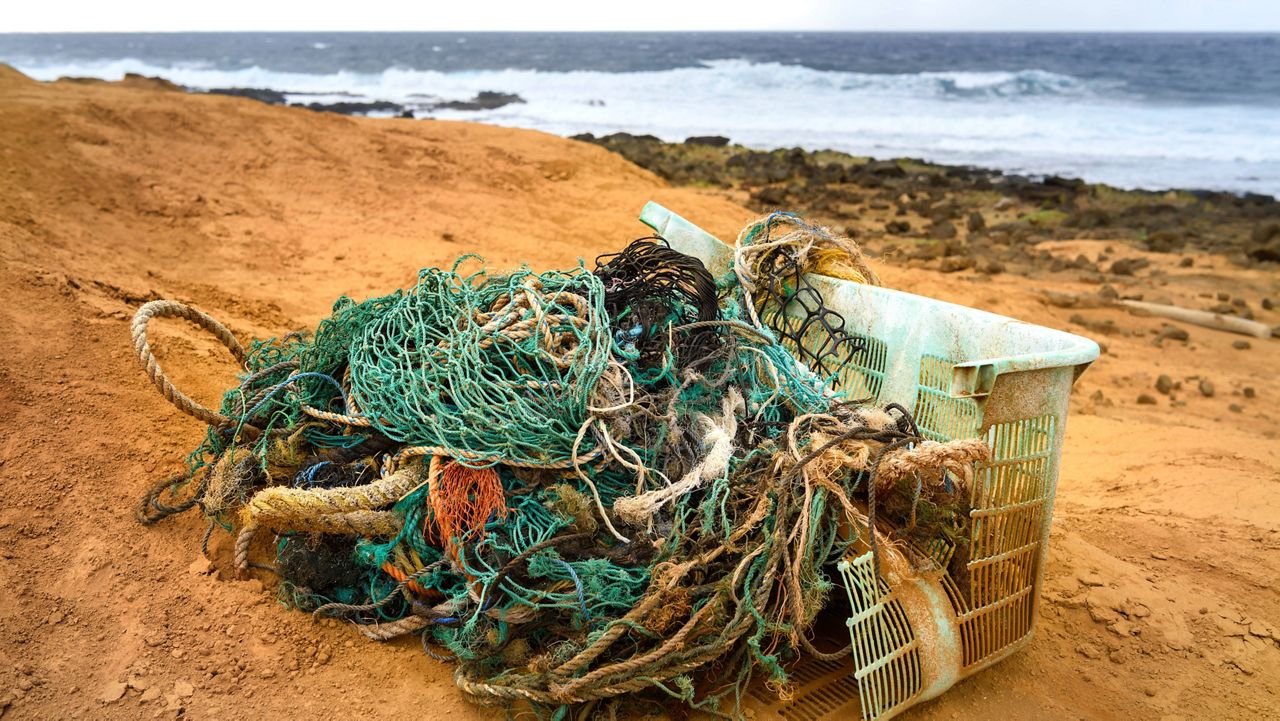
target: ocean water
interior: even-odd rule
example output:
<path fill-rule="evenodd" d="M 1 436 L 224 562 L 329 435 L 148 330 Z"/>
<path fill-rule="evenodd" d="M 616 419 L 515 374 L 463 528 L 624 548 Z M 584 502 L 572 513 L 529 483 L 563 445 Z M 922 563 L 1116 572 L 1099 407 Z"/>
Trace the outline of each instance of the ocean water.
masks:
<path fill-rule="evenodd" d="M 887 34 L 791 33 L 313 33 L 0 35 L 0 59 L 41 80 L 73 75 L 117 79 L 130 72 L 161 76 L 192 88 L 247 87 L 285 91 L 292 101 L 391 100 L 428 116 L 533 128 L 563 135 L 625 131 L 679 140 L 691 135 L 719 134 L 753 147 L 831 148 L 881 158 L 906 156 L 1032 175 L 1057 174 L 1132 188 L 1200 188 L 1280 195 L 1280 34 Z M 480 112 L 427 109 L 432 101 L 468 99 L 484 89 L 518 94 L 528 102 Z"/>

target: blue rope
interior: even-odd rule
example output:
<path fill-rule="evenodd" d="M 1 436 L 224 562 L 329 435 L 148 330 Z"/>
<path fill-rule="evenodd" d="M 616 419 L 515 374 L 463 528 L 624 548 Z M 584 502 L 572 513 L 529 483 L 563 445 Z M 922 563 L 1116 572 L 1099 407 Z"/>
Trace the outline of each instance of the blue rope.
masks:
<path fill-rule="evenodd" d="M 253 417 L 258 411 L 282 389 L 290 385 L 299 379 L 309 377 L 322 379 L 328 381 L 337 391 L 343 402 L 344 415 L 348 407 L 348 402 L 341 386 L 333 377 L 323 373 L 311 371 L 296 374 L 271 388 L 259 403 L 246 413 L 244 418 L 248 419 Z"/>
<path fill-rule="evenodd" d="M 322 461 L 309 467 L 300 473 L 295 478 L 295 487 L 303 487 L 303 483 L 307 488 L 314 484 L 314 478 L 317 472 L 320 468 L 331 464 L 331 461 Z"/>
<path fill-rule="evenodd" d="M 567 562 L 562 559 L 556 559 L 566 570 L 571 577 L 575 585 L 581 609 L 584 616 L 589 624 L 591 621 L 591 617 L 586 604 L 583 586 L 579 577 L 574 568 Z"/>

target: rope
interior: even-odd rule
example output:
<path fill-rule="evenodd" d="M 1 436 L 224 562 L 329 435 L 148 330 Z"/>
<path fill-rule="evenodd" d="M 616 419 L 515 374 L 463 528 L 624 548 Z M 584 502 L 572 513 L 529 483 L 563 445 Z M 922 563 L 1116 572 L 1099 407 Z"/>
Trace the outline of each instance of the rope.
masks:
<path fill-rule="evenodd" d="M 373 510 L 396 502 L 421 482 L 423 473 L 421 464 L 411 464 L 391 475 L 364 486 L 349 488 L 319 489 L 302 489 L 276 486 L 264 489 L 253 496 L 245 506 L 243 524 L 237 540 L 236 566 L 242 571 L 248 568 L 248 553 L 254 535 L 264 526 L 273 530 L 303 531 L 380 537 L 397 536 L 403 528 L 403 520 L 395 514 Z"/>
<path fill-rule="evenodd" d="M 134 315 L 131 325 L 131 334 L 135 351 L 145 373 L 166 400 L 184 413 L 207 424 L 215 426 L 234 423 L 231 419 L 213 411 L 193 400 L 174 386 L 165 374 L 150 347 L 147 336 L 148 323 L 154 318 L 182 318 L 208 331 L 226 347 L 241 367 L 245 365 L 247 357 L 245 350 L 229 329 L 205 313 L 177 301 L 157 300 L 144 304 Z"/>
<path fill-rule="evenodd" d="M 981 441 L 928 442 L 903 407 L 869 407 L 841 395 L 832 378 L 862 345 L 807 281 L 809 272 L 878 283 L 855 244 L 786 214 L 773 214 L 744 229 L 735 252 L 735 274 L 719 288 L 701 263 L 650 237 L 597 260 L 594 271 L 484 273 L 426 268 L 411 288 L 360 302 L 341 297 L 312 334 L 290 334 L 241 347 L 221 325 L 181 304 L 147 304 L 134 320 L 134 339 L 143 367 L 166 398 L 210 424 L 206 440 L 190 455 L 188 471 L 152 485 L 136 511 L 144 524 L 199 505 L 211 521 L 233 530 L 236 569 L 260 568 L 280 576 L 282 598 L 319 616 L 345 617 L 373 640 L 419 634 L 425 654 L 457 664 L 456 684 L 482 703 L 525 704 L 549 718 L 619 708 L 609 698 L 655 690 L 699 710 L 737 703 L 744 686 L 760 675 L 774 688 L 787 688 L 789 666 L 802 652 L 835 661 L 852 649 L 818 650 L 811 637 L 834 583 L 829 570 L 835 561 L 866 546 L 898 576 L 913 569 L 896 548 L 942 541 L 959 546 L 968 532 L 967 488 L 990 452 Z M 222 338 L 246 372 L 216 413 L 192 402 L 169 385 L 146 344 L 147 320 L 168 315 L 188 318 Z M 259 530 L 276 533 L 275 565 L 249 563 Z"/>
<path fill-rule="evenodd" d="M 901 450 L 887 456 L 880 463 L 878 474 L 879 480 L 886 485 L 921 472 L 944 468 L 956 468 L 990 460 L 991 451 L 986 442 L 978 439 L 960 439 L 943 443 L 930 440 L 924 440 L 913 448 Z"/>

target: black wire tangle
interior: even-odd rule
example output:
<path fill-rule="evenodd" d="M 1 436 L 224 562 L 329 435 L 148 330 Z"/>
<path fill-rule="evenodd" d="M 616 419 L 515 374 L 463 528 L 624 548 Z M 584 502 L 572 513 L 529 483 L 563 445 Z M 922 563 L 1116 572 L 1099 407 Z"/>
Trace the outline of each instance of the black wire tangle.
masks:
<path fill-rule="evenodd" d="M 755 299 L 761 314 L 761 321 L 782 340 L 787 340 L 797 356 L 822 378 L 829 378 L 855 359 L 856 355 L 868 348 L 863 340 L 845 330 L 845 320 L 842 315 L 828 307 L 818 290 L 808 281 L 805 270 L 787 247 L 782 246 L 765 254 L 760 264 L 761 272 L 756 281 Z M 833 385 L 838 389 L 840 385 L 837 377 Z"/>
<path fill-rule="evenodd" d="M 619 345 L 638 349 L 642 362 L 651 366 L 660 362 L 660 353 L 668 345 L 667 328 L 674 315 L 678 324 L 697 321 L 710 321 L 719 319 L 719 301 L 714 278 L 700 260 L 675 250 L 661 237 L 651 236 L 635 240 L 620 252 L 598 256 L 594 273 L 603 283 L 605 290 L 605 305 Z M 677 337 L 676 355 L 699 357 L 714 349 L 719 339 L 713 329 Z"/>

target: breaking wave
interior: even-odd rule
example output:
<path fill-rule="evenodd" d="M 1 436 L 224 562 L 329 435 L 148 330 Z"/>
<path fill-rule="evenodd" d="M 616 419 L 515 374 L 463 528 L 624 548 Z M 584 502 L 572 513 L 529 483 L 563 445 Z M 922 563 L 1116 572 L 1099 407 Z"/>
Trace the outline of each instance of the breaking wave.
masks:
<path fill-rule="evenodd" d="M 533 128 L 563 135 L 625 131 L 679 140 L 691 135 L 724 135 L 748 146 L 830 148 L 879 157 L 910 156 L 948 163 L 972 164 L 1031 174 L 1065 174 L 1126 187 L 1200 187 L 1280 194 L 1280 114 L 1265 106 L 1153 103 L 1128 92 L 1120 82 L 1083 79 L 1036 69 L 971 72 L 869 73 L 823 70 L 785 63 L 720 60 L 675 69 L 610 73 L 601 71 L 473 70 L 448 72 L 391 67 L 376 73 L 341 72 L 317 74 L 250 67 L 227 69 L 196 62 L 157 66 L 134 58 L 72 63 L 15 63 L 21 71 L 44 81 L 67 75 L 119 79 L 126 73 L 160 76 L 192 88 L 244 87 L 283 90 L 291 101 L 380 100 L 398 103 L 419 114 Z M 484 89 L 517 94 L 527 102 L 484 111 L 428 110 L 441 100 L 466 100 Z"/>

